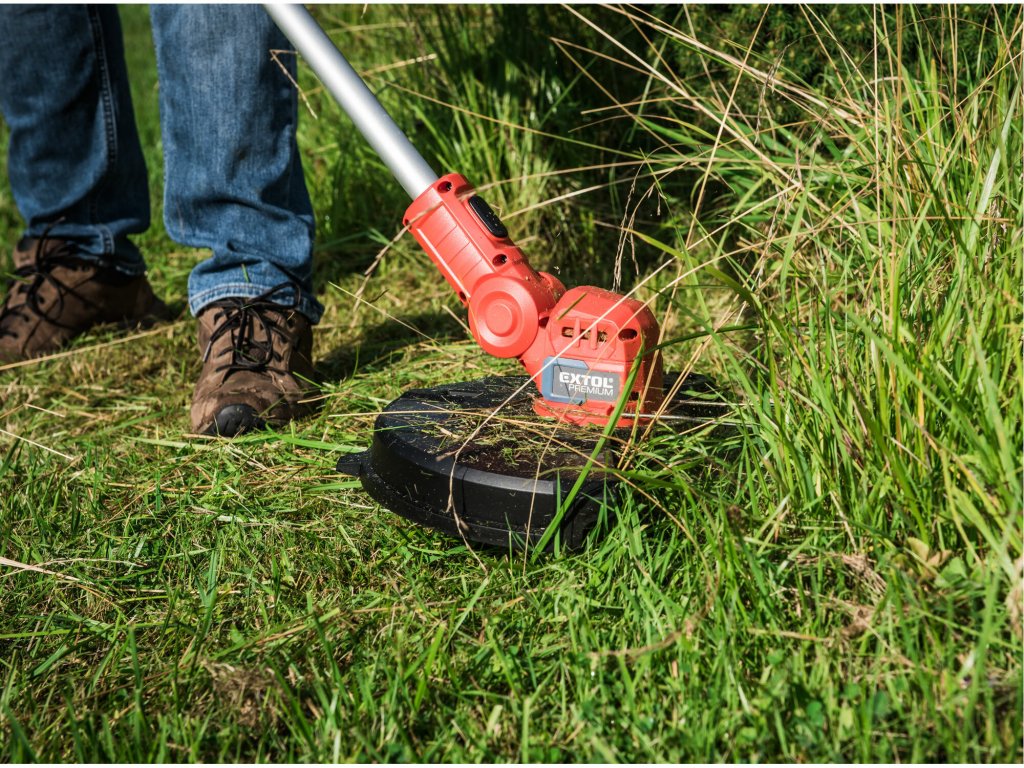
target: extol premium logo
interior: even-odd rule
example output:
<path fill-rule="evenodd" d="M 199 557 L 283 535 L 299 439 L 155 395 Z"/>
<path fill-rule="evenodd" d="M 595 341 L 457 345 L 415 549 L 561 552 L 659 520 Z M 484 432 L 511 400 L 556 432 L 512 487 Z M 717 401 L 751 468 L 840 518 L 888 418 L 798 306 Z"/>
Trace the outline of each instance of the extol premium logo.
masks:
<path fill-rule="evenodd" d="M 579 404 L 591 400 L 613 402 L 617 401 L 621 392 L 621 380 L 617 374 L 600 371 L 593 371 L 583 362 L 578 360 L 547 358 L 542 376 L 542 394 L 553 401 Z"/>
<path fill-rule="evenodd" d="M 614 393 L 615 379 L 612 375 L 604 375 L 588 374 L 559 371 L 558 376 L 558 381 L 570 390 L 582 393 L 609 396 Z"/>

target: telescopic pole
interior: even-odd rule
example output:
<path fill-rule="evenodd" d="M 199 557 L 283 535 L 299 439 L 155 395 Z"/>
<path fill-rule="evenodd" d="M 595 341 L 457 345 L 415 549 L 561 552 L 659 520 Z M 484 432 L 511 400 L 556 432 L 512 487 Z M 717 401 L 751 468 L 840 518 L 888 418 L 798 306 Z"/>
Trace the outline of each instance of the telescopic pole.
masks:
<path fill-rule="evenodd" d="M 415 200 L 436 181 L 438 177 L 382 106 L 357 73 L 305 8 L 301 5 L 279 4 L 268 3 L 264 6 L 269 14 L 343 109 L 411 198 Z"/>

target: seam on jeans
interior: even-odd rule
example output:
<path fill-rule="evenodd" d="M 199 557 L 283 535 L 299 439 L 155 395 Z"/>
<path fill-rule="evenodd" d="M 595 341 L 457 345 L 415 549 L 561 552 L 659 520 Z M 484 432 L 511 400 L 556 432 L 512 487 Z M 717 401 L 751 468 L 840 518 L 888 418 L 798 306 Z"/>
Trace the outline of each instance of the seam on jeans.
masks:
<path fill-rule="evenodd" d="M 298 105 L 298 99 L 297 88 L 288 87 L 287 92 L 289 96 L 290 124 L 287 133 L 288 150 L 289 150 L 287 177 L 285 183 L 290 207 L 294 209 L 293 190 L 293 175 L 295 170 L 294 165 L 299 159 L 297 149 Z M 298 54 L 294 58 L 294 71 L 289 72 L 294 81 L 298 83 Z"/>
<path fill-rule="evenodd" d="M 290 119 L 284 136 L 288 147 L 288 158 L 284 184 L 289 209 L 294 213 L 296 205 L 294 190 L 294 179 L 296 172 L 302 177 L 304 190 L 304 173 L 297 138 L 299 118 L 299 90 L 291 84 L 298 82 L 299 67 L 298 54 L 283 61 L 277 60 L 288 76 L 283 78 L 279 67 L 272 68 L 280 83 L 279 88 L 284 88 L 288 98 Z M 314 230 L 311 234 L 311 240 L 315 238 L 315 214 L 310 207 L 310 215 L 314 217 Z M 284 38 L 284 48 L 290 47 L 290 43 Z M 278 34 L 283 35 L 278 29 L 274 31 Z"/>
<path fill-rule="evenodd" d="M 109 175 L 112 168 L 116 165 L 118 152 L 111 82 L 102 25 L 97 7 L 87 8 L 100 82 L 100 97 L 102 106 L 106 146 L 106 161 L 104 171 L 100 182 L 90 199 L 89 210 L 91 221 L 101 233 L 104 253 L 114 253 L 113 238 L 108 227 L 99 221 L 98 202 L 98 195 L 105 191 L 109 183 Z"/>
<path fill-rule="evenodd" d="M 300 117 L 299 108 L 299 92 L 297 88 L 287 87 L 290 98 L 290 124 L 287 131 L 289 148 L 289 155 L 286 186 L 289 208 L 295 217 L 302 220 L 309 232 L 310 246 L 309 263 L 312 274 L 313 248 L 317 235 L 317 227 L 316 216 L 305 180 L 305 173 L 297 137 Z M 308 207 L 309 223 L 297 214 L 298 202 L 297 197 L 301 198 Z M 294 68 L 291 72 L 294 81 L 298 83 L 299 65 L 297 54 L 293 59 Z M 297 194 L 294 180 L 297 173 L 299 178 Z"/>

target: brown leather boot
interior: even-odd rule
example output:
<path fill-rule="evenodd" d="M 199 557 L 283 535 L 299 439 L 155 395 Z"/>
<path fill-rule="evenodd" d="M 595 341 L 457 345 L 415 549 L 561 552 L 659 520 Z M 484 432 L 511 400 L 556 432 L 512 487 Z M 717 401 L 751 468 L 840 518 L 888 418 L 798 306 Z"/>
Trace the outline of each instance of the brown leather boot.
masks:
<path fill-rule="evenodd" d="M 230 298 L 209 304 L 198 315 L 198 334 L 203 366 L 194 391 L 191 418 L 193 430 L 197 433 L 230 437 L 267 426 L 277 426 L 311 413 L 316 405 L 304 400 L 317 392 L 312 363 L 312 333 L 309 320 L 292 307 L 271 302 L 268 298 L 279 291 L 279 286 L 256 298 Z"/>
<path fill-rule="evenodd" d="M 15 272 L 0 310 L 0 364 L 15 362 L 56 352 L 74 338 L 101 324 L 116 323 L 124 327 L 135 327 L 148 325 L 169 315 L 166 305 L 155 296 L 145 276 L 128 276 L 100 263 L 83 259 L 73 243 L 45 236 L 39 239 L 22 239 L 14 251 Z"/>

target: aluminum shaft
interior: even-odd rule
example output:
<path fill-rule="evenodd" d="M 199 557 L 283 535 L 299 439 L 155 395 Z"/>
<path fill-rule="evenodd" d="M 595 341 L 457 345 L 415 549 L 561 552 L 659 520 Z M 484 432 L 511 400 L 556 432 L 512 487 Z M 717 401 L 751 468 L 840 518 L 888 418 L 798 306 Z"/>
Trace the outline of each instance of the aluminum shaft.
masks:
<path fill-rule="evenodd" d="M 303 5 L 269 4 L 263 6 L 380 157 L 411 198 L 415 199 L 439 178 L 430 167 L 382 106 L 354 69 Z"/>

